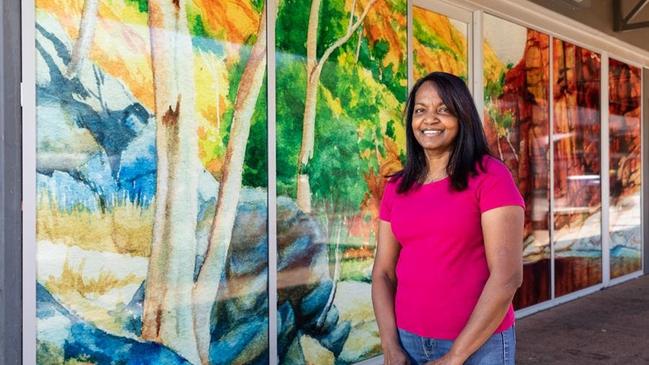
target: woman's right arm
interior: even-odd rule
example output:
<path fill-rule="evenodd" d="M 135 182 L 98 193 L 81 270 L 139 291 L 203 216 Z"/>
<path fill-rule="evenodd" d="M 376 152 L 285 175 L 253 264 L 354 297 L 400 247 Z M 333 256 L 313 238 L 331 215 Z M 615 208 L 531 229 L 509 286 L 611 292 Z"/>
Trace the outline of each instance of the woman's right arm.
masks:
<path fill-rule="evenodd" d="M 410 364 L 399 342 L 394 311 L 394 302 L 396 286 L 396 278 L 395 269 L 400 249 L 400 245 L 392 231 L 390 222 L 379 220 L 379 225 L 377 249 L 372 274 L 372 299 L 374 311 L 378 325 L 382 349 L 384 353 L 384 363 L 387 365 L 393 365 Z"/>

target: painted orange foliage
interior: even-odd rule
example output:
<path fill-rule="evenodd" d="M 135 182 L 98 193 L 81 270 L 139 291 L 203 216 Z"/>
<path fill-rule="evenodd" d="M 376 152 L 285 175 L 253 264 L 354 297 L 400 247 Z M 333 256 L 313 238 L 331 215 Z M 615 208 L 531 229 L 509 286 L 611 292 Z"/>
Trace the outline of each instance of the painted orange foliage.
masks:
<path fill-rule="evenodd" d="M 349 225 L 349 234 L 362 239 L 369 244 L 371 233 L 378 231 L 378 215 L 382 196 L 386 182 L 386 177 L 400 171 L 403 167 L 399 158 L 400 149 L 397 143 L 391 139 L 384 136 L 383 141 L 386 152 L 379 160 L 380 169 L 377 175 L 372 169 L 366 173 L 364 177 L 368 188 L 368 192 L 361 205 L 359 213 L 352 218 Z M 369 216 L 371 219 L 364 219 Z"/>
<path fill-rule="evenodd" d="M 425 29 L 426 33 L 438 38 L 443 44 L 444 48 L 438 49 L 432 49 L 423 44 L 415 36 L 413 40 L 413 45 L 415 56 L 415 69 L 413 70 L 415 79 L 422 77 L 428 72 L 437 71 L 442 71 L 451 73 L 457 75 L 467 76 L 467 43 L 466 36 L 459 31 L 451 22 L 448 17 L 439 14 L 428 10 L 417 7 L 413 7 L 413 18 Z"/>
<path fill-rule="evenodd" d="M 368 14 L 366 20 L 363 25 L 365 34 L 368 38 L 371 44 L 381 40 L 387 41 L 390 46 L 388 52 L 383 60 L 383 67 L 391 65 L 394 71 L 398 70 L 398 65 L 405 61 L 406 45 L 406 28 L 407 22 L 406 15 L 396 11 L 388 4 L 386 0 L 379 0 L 373 5 L 372 9 Z M 358 14 L 366 7 L 369 0 L 361 0 L 357 2 L 355 14 Z M 350 3 L 347 7 L 351 7 Z"/>
<path fill-rule="evenodd" d="M 194 0 L 195 7 L 200 13 L 208 33 L 213 34 L 217 39 L 237 44 L 243 44 L 251 34 L 255 34 L 259 26 L 259 14 L 256 10 L 252 8 L 249 1 L 241 0 Z"/>
<path fill-rule="evenodd" d="M 373 258 L 374 254 L 374 250 L 367 246 L 361 246 L 363 247 L 356 248 L 352 248 L 345 251 L 343 255 L 343 259 L 366 259 Z"/>

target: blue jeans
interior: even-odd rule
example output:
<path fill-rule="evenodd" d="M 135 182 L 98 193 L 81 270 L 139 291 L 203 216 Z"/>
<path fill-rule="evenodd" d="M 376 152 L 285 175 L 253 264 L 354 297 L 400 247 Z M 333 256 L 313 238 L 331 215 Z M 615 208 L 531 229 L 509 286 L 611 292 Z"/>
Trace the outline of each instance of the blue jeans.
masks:
<path fill-rule="evenodd" d="M 475 352 L 465 361 L 465 365 L 515 365 L 515 353 L 516 339 L 514 325 L 511 328 L 501 333 L 497 333 L 492 336 Z M 445 340 L 433 339 L 420 336 L 398 328 L 399 337 L 402 347 L 408 356 L 412 365 L 424 364 L 429 361 L 435 360 L 443 356 L 449 351 L 453 343 L 453 340 Z"/>

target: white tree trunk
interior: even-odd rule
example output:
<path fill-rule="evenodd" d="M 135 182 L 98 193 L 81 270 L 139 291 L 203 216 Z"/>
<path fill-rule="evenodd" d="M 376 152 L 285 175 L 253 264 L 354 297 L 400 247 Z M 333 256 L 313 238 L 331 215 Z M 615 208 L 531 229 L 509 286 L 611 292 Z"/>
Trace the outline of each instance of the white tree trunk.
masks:
<path fill-rule="evenodd" d="M 81 18 L 78 37 L 71 53 L 71 59 L 67 67 L 66 76 L 69 78 L 75 77 L 80 69 L 83 62 L 86 57 L 91 46 L 95 31 L 99 1 L 100 0 L 85 0 Z"/>
<path fill-rule="evenodd" d="M 251 121 L 260 90 L 263 83 L 266 66 L 266 6 L 262 13 L 256 42 L 249 57 L 240 82 L 230 131 L 230 135 L 223 167 L 223 176 L 219 191 L 215 216 L 212 225 L 209 243 L 205 261 L 201 269 L 193 291 L 194 313 L 194 322 L 200 357 L 203 364 L 208 364 L 209 360 L 210 330 L 210 318 L 217 295 L 221 278 L 224 271 L 227 253 L 230 245 L 235 216 L 241 188 L 244 158 L 250 129 Z"/>
<path fill-rule="evenodd" d="M 154 86 L 156 125 L 157 173 L 154 230 L 145 294 L 142 338 L 166 345 L 194 364 L 199 364 L 199 358 L 192 313 L 192 292 L 196 245 L 195 233 L 197 212 L 198 152 L 197 127 L 195 111 L 192 39 L 188 32 L 184 0 L 150 0 L 148 4 Z"/>
<path fill-rule="evenodd" d="M 303 124 L 302 136 L 300 152 L 298 164 L 297 199 L 297 205 L 304 213 L 311 213 L 311 194 L 309 182 L 309 177 L 303 170 L 313 156 L 315 135 L 315 126 L 316 110 L 319 82 L 319 68 L 316 68 L 317 78 L 309 79 L 307 86 Z"/>
<path fill-rule="evenodd" d="M 317 32 L 319 21 L 319 14 L 320 0 L 313 0 L 310 12 L 307 39 L 307 86 L 303 119 L 303 126 L 302 141 L 298 161 L 297 192 L 297 205 L 305 213 L 311 213 L 311 196 L 309 176 L 303 171 L 313 156 L 314 148 L 316 109 L 318 94 L 319 81 L 322 68 L 334 51 L 348 41 L 354 32 L 361 25 L 370 9 L 377 0 L 371 0 L 366 7 L 357 21 L 353 24 L 353 14 L 355 6 L 355 0 L 352 6 L 352 12 L 346 34 L 325 50 L 321 59 L 317 62 Z"/>

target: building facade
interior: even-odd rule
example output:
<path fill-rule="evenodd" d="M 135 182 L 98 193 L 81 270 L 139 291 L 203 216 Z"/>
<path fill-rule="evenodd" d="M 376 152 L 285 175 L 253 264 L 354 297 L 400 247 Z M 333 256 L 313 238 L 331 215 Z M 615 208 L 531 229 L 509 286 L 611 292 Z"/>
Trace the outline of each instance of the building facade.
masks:
<path fill-rule="evenodd" d="M 444 0 L 257 1 L 83 0 L 32 0 L 7 11 L 22 19 L 22 60 L 3 55 L 3 72 L 22 65 L 22 130 L 4 122 L 2 136 L 22 141 L 21 147 L 3 143 L 4 257 L 23 260 L 4 266 L 2 323 L 22 328 L 22 338 L 3 336 L 6 363 L 92 363 L 331 364 L 382 363 L 379 336 L 370 296 L 378 208 L 386 176 L 401 169 L 405 154 L 404 108 L 410 86 L 429 71 L 449 71 L 465 80 L 481 113 L 491 152 L 508 166 L 525 200 L 524 281 L 514 300 L 518 318 L 642 275 L 647 270 L 645 197 L 649 47 L 630 43 L 560 14 L 586 13 L 600 9 L 588 2 Z M 9 298 L 11 278 L 21 275 L 22 302 Z M 11 95 L 3 94 L 3 114 L 8 121 L 18 110 L 9 108 Z M 22 185 L 22 206 L 9 192 Z M 3 37 L 4 44 L 16 43 L 16 35 Z M 3 77 L 7 91 L 17 80 Z"/>

